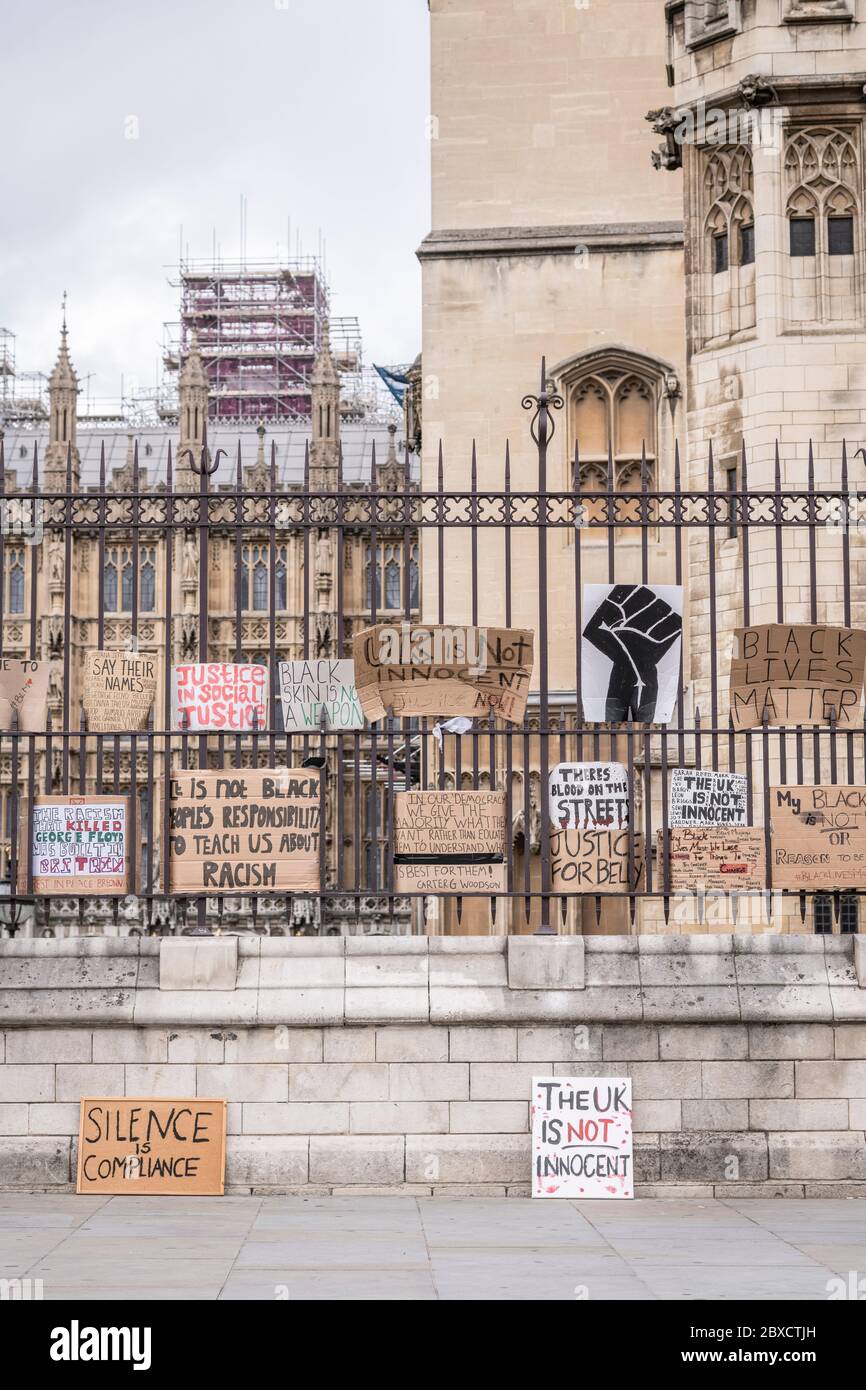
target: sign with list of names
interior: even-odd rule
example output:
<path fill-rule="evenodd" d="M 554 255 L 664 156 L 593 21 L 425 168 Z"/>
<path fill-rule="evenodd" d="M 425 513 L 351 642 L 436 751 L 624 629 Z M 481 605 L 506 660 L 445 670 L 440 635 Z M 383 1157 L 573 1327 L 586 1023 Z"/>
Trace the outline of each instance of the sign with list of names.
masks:
<path fill-rule="evenodd" d="M 157 685 L 157 660 L 156 656 L 127 651 L 96 650 L 85 655 L 83 702 L 89 730 L 96 732 L 112 732 L 139 731 L 147 727 L 149 713 L 155 698 Z"/>
<path fill-rule="evenodd" d="M 323 712 L 327 729 L 363 729 L 364 719 L 355 685 L 354 662 L 350 659 L 317 659 L 281 662 L 278 666 L 279 692 L 283 715 L 283 727 L 288 732 L 307 732 L 320 728 Z"/>
<path fill-rule="evenodd" d="M 765 831 L 761 827 L 738 826 L 727 829 L 723 826 L 690 826 L 671 829 L 668 834 L 669 884 L 671 891 L 707 891 L 735 893 L 762 891 L 766 888 Z M 658 850 L 658 873 L 663 887 L 664 861 L 664 834 L 660 830 L 657 834 Z"/>
<path fill-rule="evenodd" d="M 167 1099 L 119 1097 L 81 1098 L 76 1190 L 78 1194 L 151 1195 L 224 1195 L 226 1103 L 225 1099 Z"/>
<path fill-rule="evenodd" d="M 630 1078 L 541 1076 L 532 1080 L 532 1196 L 541 1198 L 630 1199 L 634 1194 L 632 1119 L 632 1083 Z"/>
<path fill-rule="evenodd" d="M 677 768 L 671 773 L 669 812 L 669 826 L 676 827 L 723 825 L 746 825 L 748 813 L 748 783 L 745 774 Z"/>
<path fill-rule="evenodd" d="M 30 815 L 31 855 L 34 893 L 40 895 L 124 895 L 128 892 L 129 872 L 128 843 L 129 797 L 109 795 L 101 797 L 46 795 L 36 798 Z M 19 860 L 19 885 L 21 892 L 26 890 L 26 858 L 22 854 Z"/>
<path fill-rule="evenodd" d="M 618 762 L 581 762 L 572 764 L 560 763 L 554 767 L 549 776 L 549 807 L 551 824 L 562 829 L 620 828 L 629 824 L 629 786 L 626 768 Z"/>

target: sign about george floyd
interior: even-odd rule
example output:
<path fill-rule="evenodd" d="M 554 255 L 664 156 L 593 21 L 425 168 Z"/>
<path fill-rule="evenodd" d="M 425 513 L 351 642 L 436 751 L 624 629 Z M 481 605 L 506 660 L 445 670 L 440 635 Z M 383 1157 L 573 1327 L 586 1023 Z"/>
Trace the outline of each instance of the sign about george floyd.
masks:
<path fill-rule="evenodd" d="M 586 720 L 594 722 L 666 723 L 671 719 L 677 696 L 682 636 L 683 586 L 672 585 L 614 584 L 585 584 L 584 589 L 584 626 L 582 636 L 582 662 L 581 695 Z"/>
<path fill-rule="evenodd" d="M 629 872 L 629 829 L 587 829 L 575 828 L 551 832 L 550 839 L 552 890 L 557 893 L 587 893 L 591 894 L 622 893 L 639 887 L 644 870 L 644 842 L 641 833 L 634 833 L 631 884 Z"/>
<path fill-rule="evenodd" d="M 732 660 L 730 680 L 730 710 L 735 729 L 760 728 L 766 710 L 768 725 L 827 725 L 833 713 L 840 728 L 857 724 L 866 662 L 866 631 L 834 626 L 769 624 L 735 630 L 737 656 Z"/>
<path fill-rule="evenodd" d="M 120 1195 L 224 1195 L 226 1100 L 100 1097 L 81 1099 L 76 1193 L 98 1193 Z"/>
<path fill-rule="evenodd" d="M 277 768 L 176 773 L 171 780 L 170 829 L 170 878 L 173 892 L 193 893 L 319 891 L 320 770 Z"/>
<path fill-rule="evenodd" d="M 364 719 L 355 685 L 354 664 L 351 659 L 321 660 L 280 662 L 278 667 L 279 693 L 283 714 L 284 729 L 289 732 L 314 730 L 320 728 L 323 711 L 328 729 L 363 729 Z"/>
<path fill-rule="evenodd" d="M 366 718 L 372 722 L 383 719 L 390 708 L 395 716 L 458 715 L 486 717 L 490 712 L 514 724 L 523 720 L 533 665 L 533 632 L 529 630 L 401 624 L 380 624 L 357 633 L 353 641 L 354 661 L 358 695 Z"/>
<path fill-rule="evenodd" d="M 129 874 L 128 841 L 129 798 L 124 796 L 82 797 L 46 794 L 35 799 L 30 820 L 33 890 L 36 895 L 125 895 L 128 891 Z M 23 854 L 19 860 L 19 890 L 26 891 L 26 863 Z"/>
<path fill-rule="evenodd" d="M 571 1198 L 627 1199 L 634 1197 L 632 1119 L 632 1083 L 630 1078 L 541 1076 L 532 1079 L 532 1194 L 540 1198 Z"/>
<path fill-rule="evenodd" d="M 707 772 L 678 768 L 672 771 L 670 789 L 669 820 L 670 827 L 682 827 L 720 825 L 746 825 L 748 809 L 748 783 L 745 775 L 725 772 Z"/>
<path fill-rule="evenodd" d="M 770 791 L 771 869 L 773 888 L 838 889 L 866 887 L 866 787 L 850 785 L 773 787 Z"/>
<path fill-rule="evenodd" d="M 766 888 L 765 832 L 763 828 L 742 826 L 729 830 L 719 827 L 672 828 L 668 839 L 670 886 L 671 891 L 719 890 L 732 893 L 762 891 Z M 657 837 L 659 860 L 659 878 L 663 875 L 663 832 L 659 831 Z"/>
<path fill-rule="evenodd" d="M 551 824 L 563 829 L 620 828 L 629 824 L 629 789 L 627 772 L 622 764 L 614 762 L 583 762 L 571 764 L 561 763 L 552 768 L 549 778 L 549 809 Z"/>
<path fill-rule="evenodd" d="M 46 729 L 50 664 L 46 661 L 1 657 L 0 662 L 0 730 L 7 731 L 12 729 L 13 714 L 17 713 L 19 731 L 36 732 Z"/>
<path fill-rule="evenodd" d="M 157 689 L 157 658 L 151 655 L 122 651 L 96 650 L 85 655 L 83 702 L 89 730 L 96 732 L 131 732 L 145 729 Z"/>
<path fill-rule="evenodd" d="M 200 732 L 241 732 L 267 728 L 268 686 L 268 672 L 265 666 L 258 664 L 209 663 L 176 665 L 172 669 L 172 728 Z"/>
<path fill-rule="evenodd" d="M 506 890 L 506 799 L 504 791 L 412 791 L 396 793 L 394 799 L 394 892 L 502 892 Z"/>

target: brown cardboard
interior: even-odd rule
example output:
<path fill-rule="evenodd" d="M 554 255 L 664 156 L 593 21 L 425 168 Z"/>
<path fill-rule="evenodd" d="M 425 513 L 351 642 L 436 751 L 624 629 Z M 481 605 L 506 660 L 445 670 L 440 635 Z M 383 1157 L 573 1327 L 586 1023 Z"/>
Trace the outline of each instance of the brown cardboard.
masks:
<path fill-rule="evenodd" d="M 129 843 L 130 797 L 107 793 L 101 796 L 45 795 L 36 797 L 31 814 L 28 803 L 23 804 L 24 823 L 28 828 L 27 845 L 18 862 L 19 892 L 27 892 L 27 853 L 32 854 L 34 895 L 91 896 L 125 895 L 129 890 L 130 868 Z M 104 871 L 95 872 L 92 865 L 101 861 Z"/>
<path fill-rule="evenodd" d="M 557 893 L 617 894 L 641 887 L 644 868 L 644 842 L 642 834 L 636 832 L 633 837 L 633 857 L 631 885 L 629 881 L 629 828 L 615 829 L 567 829 L 551 832 L 550 841 L 552 888 Z"/>
<path fill-rule="evenodd" d="M 671 828 L 668 833 L 669 877 L 668 886 L 672 892 L 703 890 L 738 892 L 763 891 L 766 887 L 765 831 L 760 827 L 736 826 Z M 664 832 L 658 831 L 657 887 L 664 889 Z"/>
<path fill-rule="evenodd" d="M 772 884 L 773 888 L 838 889 L 866 887 L 866 787 L 850 785 L 774 787 L 770 789 L 771 858 Z"/>
<path fill-rule="evenodd" d="M 224 1195 L 226 1116 L 226 1100 L 99 1097 L 81 1098 L 76 1192 L 122 1195 Z"/>
<path fill-rule="evenodd" d="M 19 731 L 36 732 L 45 730 L 47 722 L 48 694 L 50 671 L 50 663 L 46 661 L 1 657 L 0 662 L 0 730 L 11 731 L 13 710 L 17 710 Z"/>
<path fill-rule="evenodd" d="M 530 630 L 394 623 L 363 629 L 353 640 L 356 687 L 366 719 L 372 722 L 383 719 L 390 708 L 395 716 L 458 715 L 486 717 L 490 711 L 509 722 L 518 723 L 523 720 L 533 665 L 534 633 Z"/>
<path fill-rule="evenodd" d="M 866 630 L 807 624 L 764 624 L 734 631 L 737 654 L 731 662 L 730 701 L 732 720 L 736 729 L 761 727 L 765 707 L 770 726 L 827 725 L 834 710 L 839 728 L 858 724 L 866 660 Z"/>
<path fill-rule="evenodd" d="M 506 890 L 506 864 L 491 859 L 503 860 L 506 848 L 505 791 L 470 790 L 466 791 L 416 791 L 395 793 L 394 802 L 394 892 L 501 892 Z M 456 859 L 467 856 L 487 857 L 488 863 L 458 863 Z"/>
<path fill-rule="evenodd" d="M 83 704 L 89 732 L 132 732 L 147 729 L 149 713 L 157 692 L 157 656 L 128 651 L 97 650 L 86 654 L 84 671 Z"/>
<path fill-rule="evenodd" d="M 171 778 L 170 837 L 170 882 L 174 892 L 193 893 L 319 891 L 320 770 L 305 768 L 229 769 L 217 772 L 181 772 Z"/>

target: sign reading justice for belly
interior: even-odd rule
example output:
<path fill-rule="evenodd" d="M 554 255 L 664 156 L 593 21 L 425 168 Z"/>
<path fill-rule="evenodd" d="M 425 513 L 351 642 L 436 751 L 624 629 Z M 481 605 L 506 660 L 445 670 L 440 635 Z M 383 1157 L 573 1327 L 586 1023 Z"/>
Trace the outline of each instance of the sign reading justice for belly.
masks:
<path fill-rule="evenodd" d="M 30 817 L 33 890 L 36 895 L 124 895 L 128 892 L 129 869 L 127 842 L 129 798 L 123 796 L 85 797 L 46 795 L 35 799 Z M 26 892 L 26 861 L 23 853 L 19 859 L 19 889 Z"/>
<path fill-rule="evenodd" d="M 124 1195 L 173 1194 L 199 1195 L 222 1195 L 224 1191 L 226 1100 L 105 1098 L 81 1098 L 76 1192 Z"/>
<path fill-rule="evenodd" d="M 837 725 L 847 727 L 857 722 L 866 665 L 866 631 L 834 626 L 769 624 L 735 630 L 738 654 L 731 663 L 730 688 L 731 718 L 736 729 L 761 727 L 765 711 L 770 726 L 826 725 L 834 711 Z"/>
<path fill-rule="evenodd" d="M 254 728 L 263 729 L 267 727 L 268 670 L 261 664 L 208 663 L 175 665 L 172 669 L 172 725 L 174 729 L 204 732 L 248 731 Z"/>
<path fill-rule="evenodd" d="M 543 1198 L 633 1198 L 632 1089 L 631 1078 L 540 1076 L 532 1079 L 532 1196 Z"/>

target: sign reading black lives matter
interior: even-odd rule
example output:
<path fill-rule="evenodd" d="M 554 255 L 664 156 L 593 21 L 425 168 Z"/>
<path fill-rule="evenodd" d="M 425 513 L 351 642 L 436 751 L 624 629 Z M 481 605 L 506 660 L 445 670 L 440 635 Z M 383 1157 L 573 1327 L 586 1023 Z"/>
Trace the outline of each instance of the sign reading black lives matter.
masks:
<path fill-rule="evenodd" d="M 549 777 L 549 809 L 551 824 L 563 829 L 621 828 L 629 823 L 629 788 L 627 772 L 622 764 L 614 762 L 584 762 L 575 764 L 560 763 L 553 768 Z"/>
<path fill-rule="evenodd" d="M 532 1079 L 532 1196 L 542 1198 L 585 1198 L 620 1199 L 633 1197 L 632 1083 L 630 1078 L 541 1076 Z"/>
<path fill-rule="evenodd" d="M 683 588 L 677 585 L 609 584 L 588 584 L 584 586 L 584 622 L 581 653 L 582 663 L 581 695 L 585 717 L 590 722 L 623 723 L 630 718 L 637 723 L 662 724 L 671 720 L 677 696 L 682 636 Z"/>
<path fill-rule="evenodd" d="M 672 771 L 670 789 L 669 826 L 676 827 L 723 825 L 745 825 L 747 821 L 748 803 L 748 783 L 745 775 L 725 772 L 708 772 L 678 768 Z"/>

